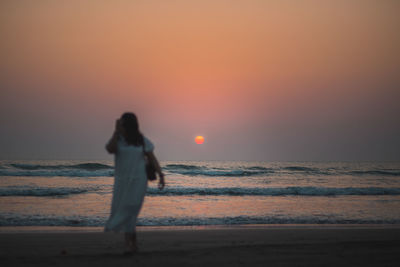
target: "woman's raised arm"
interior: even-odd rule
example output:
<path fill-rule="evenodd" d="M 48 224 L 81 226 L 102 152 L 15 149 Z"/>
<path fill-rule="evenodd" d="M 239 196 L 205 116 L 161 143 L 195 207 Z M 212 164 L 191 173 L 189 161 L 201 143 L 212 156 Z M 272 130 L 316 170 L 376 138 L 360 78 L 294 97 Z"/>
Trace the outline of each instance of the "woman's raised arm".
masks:
<path fill-rule="evenodd" d="M 117 150 L 118 134 L 119 133 L 114 132 L 113 136 L 111 138 L 107 144 L 106 145 L 106 149 L 110 154 L 114 154 L 118 151 Z"/>

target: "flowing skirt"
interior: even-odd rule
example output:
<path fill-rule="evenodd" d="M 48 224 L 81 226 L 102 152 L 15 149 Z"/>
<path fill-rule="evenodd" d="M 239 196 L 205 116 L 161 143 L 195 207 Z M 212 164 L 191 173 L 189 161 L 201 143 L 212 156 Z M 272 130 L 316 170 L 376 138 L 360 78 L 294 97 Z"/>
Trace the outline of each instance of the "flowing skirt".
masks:
<path fill-rule="evenodd" d="M 115 177 L 112 201 L 111 210 L 111 214 L 105 226 L 105 231 L 132 233 L 136 231 L 136 221 L 143 203 L 147 187 L 147 178 L 145 174 L 133 176 L 131 175 L 118 172 Z"/>

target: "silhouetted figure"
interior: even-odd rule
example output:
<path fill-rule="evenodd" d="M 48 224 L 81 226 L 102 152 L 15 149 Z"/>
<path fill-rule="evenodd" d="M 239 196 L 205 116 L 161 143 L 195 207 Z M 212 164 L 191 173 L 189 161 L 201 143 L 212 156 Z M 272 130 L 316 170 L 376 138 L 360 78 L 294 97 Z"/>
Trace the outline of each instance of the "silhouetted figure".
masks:
<path fill-rule="evenodd" d="M 106 146 L 107 151 L 115 155 L 115 175 L 111 210 L 111 214 L 105 225 L 104 231 L 121 232 L 125 233 L 125 241 L 126 249 L 125 253 L 133 253 L 137 251 L 136 232 L 136 224 L 137 218 L 143 203 L 147 187 L 147 179 L 145 165 L 145 155 L 154 165 L 159 176 L 159 188 L 163 189 L 165 185 L 164 175 L 161 170 L 159 163 L 153 152 L 154 146 L 151 141 L 140 132 L 137 117 L 132 113 L 124 113 L 116 122 L 114 134 Z"/>

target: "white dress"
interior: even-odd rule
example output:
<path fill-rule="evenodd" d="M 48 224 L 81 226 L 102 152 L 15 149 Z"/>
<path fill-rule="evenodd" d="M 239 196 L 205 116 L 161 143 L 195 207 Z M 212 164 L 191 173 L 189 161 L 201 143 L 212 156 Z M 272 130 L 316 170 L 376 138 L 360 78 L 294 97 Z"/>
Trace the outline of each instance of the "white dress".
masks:
<path fill-rule="evenodd" d="M 137 218 L 142 206 L 147 187 L 147 178 L 145 168 L 145 160 L 142 146 L 128 145 L 122 136 L 120 136 L 117 147 L 117 151 L 115 155 L 115 175 L 111 209 L 111 213 L 109 218 L 106 223 L 104 231 L 121 232 L 131 233 L 135 231 Z M 149 152 L 154 150 L 154 146 L 150 140 L 144 137 L 145 147 L 145 151 Z"/>

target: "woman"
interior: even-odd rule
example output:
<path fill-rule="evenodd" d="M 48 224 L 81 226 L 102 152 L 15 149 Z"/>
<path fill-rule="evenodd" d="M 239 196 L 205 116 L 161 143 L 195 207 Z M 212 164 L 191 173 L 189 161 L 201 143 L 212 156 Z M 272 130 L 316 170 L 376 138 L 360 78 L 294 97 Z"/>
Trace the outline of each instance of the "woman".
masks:
<path fill-rule="evenodd" d="M 137 117 L 132 113 L 124 113 L 116 123 L 114 134 L 106 146 L 106 150 L 110 153 L 115 154 L 115 176 L 111 210 L 111 214 L 105 226 L 105 231 L 120 232 L 125 233 L 126 254 L 130 254 L 137 251 L 136 233 L 136 221 L 143 202 L 147 186 L 147 179 L 145 167 L 145 156 L 153 163 L 159 176 L 159 188 L 163 189 L 165 185 L 164 175 L 162 172 L 158 161 L 153 153 L 154 146 L 150 140 L 140 133 Z"/>

